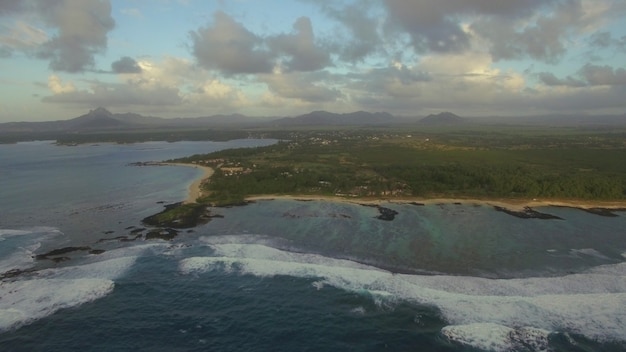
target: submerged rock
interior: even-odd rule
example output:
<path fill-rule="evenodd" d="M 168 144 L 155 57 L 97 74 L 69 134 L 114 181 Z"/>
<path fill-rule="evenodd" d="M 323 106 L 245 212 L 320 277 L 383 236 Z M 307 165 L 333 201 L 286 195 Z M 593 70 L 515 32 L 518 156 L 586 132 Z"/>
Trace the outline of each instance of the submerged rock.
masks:
<path fill-rule="evenodd" d="M 602 208 L 597 207 L 593 208 L 583 208 L 582 210 L 592 214 L 607 217 L 618 217 L 620 216 L 614 212 L 619 212 L 626 211 L 626 208 L 614 208 L 616 209 L 608 208 Z"/>
<path fill-rule="evenodd" d="M 543 213 L 536 211 L 529 207 L 524 207 L 524 210 L 520 211 L 517 211 L 498 206 L 494 206 L 494 210 L 501 212 L 520 218 L 525 219 L 533 219 L 552 220 L 554 219 L 559 220 L 563 220 L 562 218 L 551 214 Z"/>
<path fill-rule="evenodd" d="M 380 215 L 376 217 L 377 219 L 385 221 L 392 221 L 396 218 L 394 217 L 399 214 L 398 212 L 392 209 L 386 208 L 381 206 L 377 204 L 360 204 L 360 205 L 368 207 L 372 207 L 377 208 L 378 212 L 379 211 Z"/>
<path fill-rule="evenodd" d="M 212 215 L 208 210 L 208 205 L 195 203 L 185 204 L 179 202 L 165 206 L 165 209 L 161 212 L 145 218 L 141 221 L 145 224 L 156 227 L 169 228 L 175 228 L 179 229 L 186 228 L 191 228 L 209 222 L 211 218 L 220 216 L 218 215 Z"/>
<path fill-rule="evenodd" d="M 377 206 L 379 213 L 381 214 L 375 218 L 385 221 L 392 221 L 396 218 L 394 217 L 399 214 L 397 211 L 387 208 L 381 206 Z"/>
<path fill-rule="evenodd" d="M 146 240 L 156 239 L 160 239 L 169 241 L 173 239 L 177 236 L 178 236 L 179 232 L 171 228 L 158 228 L 160 229 L 155 229 L 148 232 L 145 236 Z"/>
<path fill-rule="evenodd" d="M 48 259 L 52 260 L 56 262 L 67 260 L 70 258 L 66 257 L 58 257 L 60 255 L 78 251 L 89 251 L 93 248 L 86 246 L 81 247 L 67 247 L 56 249 L 46 253 L 37 255 L 36 254 L 35 259 L 39 260 Z"/>

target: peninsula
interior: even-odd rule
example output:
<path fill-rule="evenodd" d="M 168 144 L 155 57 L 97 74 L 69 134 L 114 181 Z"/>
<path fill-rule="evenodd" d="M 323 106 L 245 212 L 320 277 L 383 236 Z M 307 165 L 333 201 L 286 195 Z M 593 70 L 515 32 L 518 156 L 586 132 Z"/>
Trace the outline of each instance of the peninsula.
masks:
<path fill-rule="evenodd" d="M 359 203 L 401 202 L 406 203 L 459 203 L 484 204 L 519 211 L 526 208 L 550 205 L 588 209 L 626 209 L 626 167 L 620 160 L 626 159 L 626 149 L 620 134 L 575 129 L 551 131 L 555 134 L 520 128 L 494 130 L 476 129 L 423 128 L 418 131 L 347 129 L 290 131 L 288 137 L 277 144 L 265 147 L 227 150 L 168 161 L 177 164 L 208 168 L 203 176 L 192 185 L 187 203 L 193 201 L 214 206 L 234 205 L 262 199 L 326 200 Z"/>

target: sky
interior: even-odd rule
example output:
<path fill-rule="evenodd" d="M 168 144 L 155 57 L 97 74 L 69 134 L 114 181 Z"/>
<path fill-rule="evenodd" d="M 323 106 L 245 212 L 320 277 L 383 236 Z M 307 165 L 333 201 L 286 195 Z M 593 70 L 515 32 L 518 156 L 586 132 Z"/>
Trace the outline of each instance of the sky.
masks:
<path fill-rule="evenodd" d="M 115 112 L 130 112 L 159 117 L 190 117 L 237 113 L 253 116 L 293 116 L 316 110 L 337 112 L 384 111 L 400 116 L 423 116 L 448 110 L 462 116 L 519 116 L 553 114 L 626 114 L 626 0 L 0 0 L 0 122 L 57 120 L 76 117 L 100 106 Z"/>

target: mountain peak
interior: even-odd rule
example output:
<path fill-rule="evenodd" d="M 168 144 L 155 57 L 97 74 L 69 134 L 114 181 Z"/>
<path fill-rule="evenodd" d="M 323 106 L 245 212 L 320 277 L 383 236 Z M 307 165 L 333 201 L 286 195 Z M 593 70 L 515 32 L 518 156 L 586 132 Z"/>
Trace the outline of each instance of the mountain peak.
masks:
<path fill-rule="evenodd" d="M 92 114 L 105 115 L 111 116 L 113 115 L 111 112 L 106 109 L 102 107 L 97 107 L 96 109 L 90 110 L 88 114 Z"/>

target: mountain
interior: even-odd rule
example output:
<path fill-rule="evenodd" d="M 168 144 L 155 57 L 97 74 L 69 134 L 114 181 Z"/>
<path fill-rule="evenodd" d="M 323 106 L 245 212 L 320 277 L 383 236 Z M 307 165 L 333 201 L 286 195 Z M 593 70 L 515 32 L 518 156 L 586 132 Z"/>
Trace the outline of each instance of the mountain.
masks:
<path fill-rule="evenodd" d="M 88 112 L 88 113 L 67 121 L 59 121 L 60 125 L 64 125 L 65 129 L 74 130 L 92 130 L 113 129 L 122 128 L 128 126 L 129 124 L 115 117 L 115 115 L 103 108 L 98 108 Z"/>
<path fill-rule="evenodd" d="M 361 111 L 346 113 L 334 113 L 326 111 L 315 111 L 293 117 L 278 118 L 264 117 L 250 117 L 239 114 L 229 114 L 183 118 L 164 118 L 148 116 L 132 113 L 113 113 L 101 107 L 92 110 L 80 116 L 67 120 L 36 122 L 18 122 L 0 123 L 0 134 L 59 133 L 108 132 L 138 130 L 190 129 L 227 128 L 279 127 L 322 126 L 357 126 L 426 125 L 443 126 L 462 125 L 470 123 L 497 124 L 576 126 L 602 127 L 613 126 L 626 126 L 626 114 L 618 115 L 556 115 L 513 117 L 483 117 L 468 119 L 460 117 L 450 112 L 429 115 L 423 118 L 394 116 L 385 112 L 372 112 Z"/>
<path fill-rule="evenodd" d="M 371 112 L 360 111 L 349 113 L 344 113 L 340 114 L 324 111 L 314 111 L 307 114 L 279 119 L 272 122 L 273 125 L 284 126 L 317 126 L 340 125 L 384 125 L 397 123 L 399 120 L 389 113 L 383 112 L 369 113 Z"/>
<path fill-rule="evenodd" d="M 429 115 L 418 121 L 422 124 L 435 125 L 454 125 L 467 123 L 467 120 L 454 114 L 450 112 L 441 112 L 443 113 Z"/>
<path fill-rule="evenodd" d="M 39 122 L 20 122 L 0 123 L 0 133 L 22 133 L 45 132 L 82 132 L 115 131 L 138 129 L 163 128 L 207 128 L 221 126 L 251 124 L 259 124 L 259 119 L 253 118 L 238 114 L 208 116 L 192 118 L 174 118 L 168 119 L 157 117 L 153 117 L 132 113 L 113 113 L 104 108 L 98 107 L 83 115 L 67 120 Z"/>

